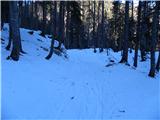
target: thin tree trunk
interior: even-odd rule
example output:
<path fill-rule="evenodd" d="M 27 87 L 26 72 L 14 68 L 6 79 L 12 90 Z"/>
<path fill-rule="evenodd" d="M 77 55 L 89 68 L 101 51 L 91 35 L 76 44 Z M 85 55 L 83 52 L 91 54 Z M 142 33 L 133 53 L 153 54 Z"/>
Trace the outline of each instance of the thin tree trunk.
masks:
<path fill-rule="evenodd" d="M 159 54 L 157 62 L 156 67 L 157 72 L 159 72 L 160 68 L 160 51 L 159 49 Z"/>
<path fill-rule="evenodd" d="M 155 10 L 153 17 L 152 28 L 152 36 L 151 41 L 152 39 L 151 44 L 151 57 L 150 70 L 149 75 L 150 77 L 154 77 L 155 75 L 155 68 L 156 70 L 155 61 L 155 53 L 156 43 L 158 36 L 157 38 L 158 30 L 159 25 L 158 27 L 159 21 L 158 17 L 159 19 L 159 7 L 160 9 L 159 5 L 160 7 L 159 1 L 156 1 L 156 5 Z"/>
<path fill-rule="evenodd" d="M 93 36 L 94 48 L 94 52 L 96 52 L 96 44 L 95 31 L 95 23 L 96 25 L 95 20 L 96 7 L 96 1 L 92 1 L 94 2 L 94 7 L 93 20 Z"/>
<path fill-rule="evenodd" d="M 31 15 L 30 22 L 30 28 L 33 29 L 34 29 L 34 11 L 33 13 L 34 9 L 33 11 L 34 7 L 33 5 L 34 5 L 33 1 L 31 1 L 30 6 L 31 4 L 31 8 L 30 17 Z"/>
<path fill-rule="evenodd" d="M 142 23 L 141 32 L 140 46 L 141 54 L 141 61 L 145 61 L 146 59 L 146 54 L 145 50 L 146 46 L 146 35 L 147 29 L 146 16 L 147 12 L 146 14 L 147 10 L 147 8 L 146 3 L 148 2 L 144 1 L 142 3 L 142 9 L 143 7 L 142 12 L 142 20 L 141 25 Z"/>
<path fill-rule="evenodd" d="M 18 4 L 19 2 L 19 27 L 23 26 L 22 25 L 23 12 L 23 1 L 19 1 Z"/>
<path fill-rule="evenodd" d="M 11 31 L 12 27 L 11 29 L 11 24 L 9 24 L 9 39 L 7 47 L 6 45 L 6 50 L 10 50 L 12 38 L 12 29 Z M 11 16 L 10 17 L 11 19 Z"/>
<path fill-rule="evenodd" d="M 66 25 L 66 46 L 68 50 L 70 48 L 70 44 L 69 33 L 70 19 L 70 14 L 69 16 L 70 9 L 69 11 L 70 7 L 69 9 L 69 3 L 68 2 L 70 1 L 67 1 L 66 5 L 67 3 L 67 12 Z"/>
<path fill-rule="evenodd" d="M 43 1 L 42 5 L 43 7 L 43 18 L 42 29 L 42 33 L 40 35 L 44 37 L 45 37 L 46 31 L 46 20 L 47 22 L 46 16 L 47 12 L 46 14 L 46 7 L 47 9 L 46 4 L 47 1 Z"/>
<path fill-rule="evenodd" d="M 124 27 L 125 31 L 123 32 L 125 32 L 124 36 L 124 40 L 123 53 L 122 58 L 120 62 L 121 63 L 127 63 L 128 61 L 128 37 L 129 23 L 129 1 L 126 1 L 125 6 L 125 27 L 124 25 L 125 29 Z"/>
<path fill-rule="evenodd" d="M 21 22 L 22 18 L 20 17 L 24 17 L 20 15 L 22 15 L 22 6 L 21 6 L 19 7 L 18 8 L 18 21 L 19 27 L 20 29 L 21 24 Z M 25 54 L 27 53 L 23 51 L 21 39 L 20 32 L 20 30 L 19 28 L 18 34 L 19 39 L 20 41 L 19 40 L 20 44 L 20 52 L 24 54 Z"/>
<path fill-rule="evenodd" d="M 11 19 L 10 10 L 9 13 L 9 39 L 7 47 L 6 45 L 6 50 L 10 50 L 11 44 L 12 35 L 11 24 Z M 8 5 L 10 4 L 8 1 Z M 9 9 L 11 9 L 10 6 L 9 7 Z"/>
<path fill-rule="evenodd" d="M 34 25 L 36 30 L 38 30 L 38 1 L 35 1 L 35 24 Z"/>
<path fill-rule="evenodd" d="M 51 42 L 50 51 L 47 57 L 45 58 L 48 60 L 52 57 L 53 53 L 54 45 L 54 39 L 56 39 L 56 23 L 57 9 L 57 1 L 54 1 L 54 7 L 54 10 L 52 7 L 53 7 L 52 5 L 51 6 L 52 10 L 51 8 L 51 15 L 52 27 L 53 27 L 52 31 L 53 29 L 52 34 L 52 38 Z M 53 3 L 52 3 L 50 4 L 53 4 Z"/>
<path fill-rule="evenodd" d="M 57 37 L 57 1 L 54 1 L 54 12 L 53 10 L 54 16 L 53 15 L 54 20 L 53 18 L 54 24 L 54 28 L 53 32 L 54 32 L 53 36 L 56 37 Z"/>
<path fill-rule="evenodd" d="M 134 38 L 134 27 L 133 29 L 134 25 L 134 1 L 132 0 L 131 5 L 132 3 L 132 13 L 131 17 L 130 30 L 130 34 L 131 32 L 130 36 L 131 34 L 130 39 L 130 47 L 129 45 L 130 49 L 131 50 L 129 50 L 131 54 L 132 52 L 132 47 L 133 49 L 132 42 Z"/>
<path fill-rule="evenodd" d="M 90 4 L 91 6 L 90 0 L 88 1 L 89 3 L 88 7 L 89 11 L 88 16 L 89 16 L 88 25 L 87 32 L 87 36 L 88 44 L 87 42 L 88 46 L 86 47 L 90 47 L 90 10 L 91 12 L 90 8 Z"/>
<path fill-rule="evenodd" d="M 99 34 L 100 35 L 99 27 L 100 25 L 100 21 L 99 23 L 100 19 L 100 3 L 102 2 L 98 1 L 98 21 L 97 34 L 97 42 L 98 40 L 97 44 L 98 42 L 99 51 L 100 53 L 100 41 L 99 36 L 100 38 Z"/>
<path fill-rule="evenodd" d="M 102 1 L 102 20 L 101 24 L 102 28 L 101 27 L 102 31 L 101 30 L 102 33 L 101 38 L 101 42 L 100 47 L 101 45 L 100 52 L 103 52 L 104 42 L 104 1 Z"/>
<path fill-rule="evenodd" d="M 64 10 L 65 12 L 64 7 L 64 1 L 60 1 L 60 6 L 59 19 L 59 38 L 58 36 L 59 40 L 59 44 L 58 48 L 60 49 L 62 43 L 64 39 Z"/>
<path fill-rule="evenodd" d="M 140 27 L 141 13 L 141 1 L 139 1 L 138 12 L 138 22 L 137 26 L 136 39 L 135 50 L 134 61 L 134 65 L 133 63 L 134 67 L 137 67 L 138 55 L 139 42 L 140 36 L 141 35 L 140 30 L 141 28 Z"/>

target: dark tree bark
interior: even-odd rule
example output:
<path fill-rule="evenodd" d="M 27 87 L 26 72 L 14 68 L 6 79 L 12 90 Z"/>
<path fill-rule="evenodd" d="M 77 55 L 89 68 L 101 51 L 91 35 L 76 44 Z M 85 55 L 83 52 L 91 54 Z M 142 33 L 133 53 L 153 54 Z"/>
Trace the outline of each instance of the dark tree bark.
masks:
<path fill-rule="evenodd" d="M 23 16 L 24 18 L 23 13 L 23 1 L 20 1 L 18 2 L 19 6 L 19 27 L 23 26 L 22 25 L 22 23 L 21 23 Z"/>
<path fill-rule="evenodd" d="M 70 44 L 69 33 L 70 19 L 70 12 L 69 1 L 67 1 L 66 5 L 67 9 L 67 13 L 66 22 L 66 44 L 65 44 L 67 49 L 70 48 Z"/>
<path fill-rule="evenodd" d="M 30 10 L 31 8 L 30 13 L 30 29 L 34 29 L 34 25 L 35 27 L 34 22 L 35 24 L 34 19 L 34 6 L 35 8 L 33 1 L 31 1 L 30 4 L 31 7 Z"/>
<path fill-rule="evenodd" d="M 95 36 L 96 36 L 95 32 L 95 28 L 96 22 L 95 24 L 96 21 L 95 20 L 96 8 L 96 1 L 92 1 L 94 2 L 94 9 L 93 13 L 94 11 L 93 16 L 93 36 L 94 48 L 94 52 L 96 52 L 96 40 Z"/>
<path fill-rule="evenodd" d="M 9 21 L 9 1 L 1 1 L 1 30 L 3 27 L 4 23 L 8 23 Z"/>
<path fill-rule="evenodd" d="M 131 19 L 129 25 L 129 52 L 132 53 L 133 44 L 132 43 L 134 40 L 134 31 L 135 33 L 134 28 L 134 1 L 132 0 L 131 3 L 131 7 L 132 5 L 131 10 Z"/>
<path fill-rule="evenodd" d="M 101 38 L 100 51 L 101 52 L 103 52 L 104 44 L 105 44 L 104 41 L 104 1 L 102 1 L 102 15 L 101 28 L 102 31 L 100 32 L 102 32 L 101 35 L 102 33 Z"/>
<path fill-rule="evenodd" d="M 100 43 L 101 45 L 100 41 L 99 37 L 100 39 L 100 28 L 99 30 L 100 26 L 100 5 L 101 1 L 98 1 L 98 16 L 97 14 L 98 18 L 98 22 L 97 33 L 97 42 L 98 40 L 97 44 L 98 42 L 97 46 L 99 47 L 99 53 L 100 51 Z"/>
<path fill-rule="evenodd" d="M 147 3 L 148 2 L 144 1 L 142 3 L 142 9 L 143 7 L 142 12 L 142 19 L 141 26 L 142 24 L 141 30 L 141 34 L 140 45 L 141 57 L 141 61 L 145 61 L 146 59 L 146 51 L 145 53 L 146 45 L 146 39 L 147 25 L 146 17 L 147 13 Z"/>
<path fill-rule="evenodd" d="M 14 32 L 13 34 L 13 29 L 14 29 L 12 25 L 11 26 L 11 22 L 13 17 L 10 11 L 10 16 L 9 23 L 10 21 L 9 28 L 9 39 L 7 47 L 6 45 L 6 50 L 10 50 L 12 39 L 13 41 Z M 20 52 L 25 54 L 26 52 L 23 51 L 22 46 L 20 35 L 20 30 L 19 30 L 18 31 L 17 36 L 19 40 L 20 46 Z M 18 13 L 18 19 L 17 20 L 19 25 L 18 26 L 18 30 L 19 28 L 20 26 L 20 20 L 21 22 L 20 17 L 20 12 L 19 11 L 22 10 L 18 8 L 18 5 L 17 8 L 18 10 L 17 9 Z M 18 2 L 16 3 L 18 4 Z"/>
<path fill-rule="evenodd" d="M 59 32 L 58 30 L 59 34 L 58 38 L 59 40 L 59 44 L 58 48 L 60 49 L 62 43 L 64 39 L 64 14 L 65 10 L 64 6 L 65 8 L 64 4 L 65 6 L 64 1 L 60 1 L 60 6 L 59 19 Z"/>
<path fill-rule="evenodd" d="M 125 19 L 124 32 L 124 40 L 123 44 L 124 42 L 123 47 L 123 53 L 122 58 L 120 62 L 121 63 L 127 63 L 128 61 L 128 35 L 129 31 L 128 33 L 129 29 L 129 1 L 126 1 L 125 6 Z"/>
<path fill-rule="evenodd" d="M 10 21 L 10 25 L 12 26 L 12 30 L 11 28 L 13 35 L 12 37 L 13 41 L 12 39 L 13 43 L 13 46 L 10 57 L 14 60 L 17 61 L 19 60 L 20 48 L 20 36 L 19 38 L 20 34 L 19 36 L 20 31 L 19 30 L 18 15 L 18 10 L 17 1 L 11 1 L 9 5 L 10 5 L 10 18 L 11 16 Z"/>
<path fill-rule="evenodd" d="M 9 5 L 9 1 L 3 1 L 2 0 L 1 5 L 2 9 L 1 7 L 2 12 L 0 13 L 2 13 L 1 17 L 1 21 L 2 25 L 1 27 L 3 27 L 4 22 L 9 22 L 10 24 L 10 17 L 11 19 L 10 14 L 9 8 L 10 9 Z M 7 47 L 6 45 L 6 50 L 10 50 L 11 44 L 12 34 L 11 30 L 11 26 L 9 23 L 9 39 Z"/>
<path fill-rule="evenodd" d="M 91 4 L 89 0 L 88 3 L 88 21 L 87 34 L 88 44 L 87 42 L 89 48 L 90 45 L 90 17 L 91 7 L 90 9 Z"/>
<path fill-rule="evenodd" d="M 35 24 L 34 25 L 36 30 L 38 30 L 38 3 L 39 2 L 35 1 Z"/>
<path fill-rule="evenodd" d="M 152 27 L 152 31 L 151 44 L 151 57 L 150 70 L 149 75 L 150 77 L 154 77 L 155 75 L 155 68 L 156 70 L 155 61 L 155 51 L 157 39 L 158 37 L 157 38 L 158 34 L 159 20 L 159 14 L 160 2 L 158 1 L 156 1 L 156 5 L 155 10 L 153 17 Z"/>
<path fill-rule="evenodd" d="M 47 1 L 43 1 L 42 4 L 43 12 L 43 16 L 42 29 L 42 33 L 40 35 L 44 37 L 45 37 L 46 31 L 46 21 L 47 21 L 46 17 L 47 13 L 46 12 L 47 7 L 46 4 L 47 6 Z"/>
<path fill-rule="evenodd" d="M 24 24 L 23 22 L 24 26 L 26 26 L 28 29 L 29 24 L 28 20 L 29 22 L 29 5 L 28 1 L 25 1 L 24 15 Z"/>
<path fill-rule="evenodd" d="M 146 36 L 146 51 L 147 53 L 150 49 L 150 45 L 151 35 L 151 24 L 150 17 L 148 16 L 146 18 L 147 27 Z M 145 1 L 147 2 L 146 6 L 147 4 L 147 15 L 149 15 L 151 13 L 150 4 L 149 6 L 150 1 Z"/>
<path fill-rule="evenodd" d="M 56 18 L 57 18 L 57 1 L 54 1 L 54 9 L 51 9 L 51 20 L 52 20 L 52 27 L 53 27 L 53 31 L 52 32 L 53 35 L 52 35 L 51 46 L 50 46 L 50 51 L 47 57 L 45 58 L 49 60 L 52 57 L 53 54 L 53 49 L 54 49 L 54 39 L 56 39 L 56 34 L 58 33 L 56 32 Z M 53 7 L 52 5 L 51 5 L 51 8 Z M 52 3 L 51 4 L 52 4 Z"/>
<path fill-rule="evenodd" d="M 85 23 L 83 21 L 81 26 L 80 24 L 80 28 L 79 41 L 79 48 L 81 49 L 86 48 L 87 45 L 86 44 L 87 39 L 86 41 L 85 27 Z M 85 5 L 85 1 L 82 1 L 81 4 L 82 12 L 81 19 L 84 20 L 85 18 L 85 10 L 83 8 Z"/>
<path fill-rule="evenodd" d="M 21 18 L 21 15 L 22 15 L 22 6 L 18 7 L 18 24 L 19 24 L 19 28 L 20 28 L 21 25 L 21 20 L 22 18 Z M 20 41 L 20 51 L 21 53 L 26 54 L 26 52 L 25 51 L 24 52 L 22 47 L 21 36 L 20 36 L 20 29 L 19 29 L 19 31 L 18 31 L 18 36 Z M 34 22 L 32 21 L 32 22 Z M 23 17 L 23 16 L 22 16 Z M 14 35 L 14 34 L 13 35 Z"/>
<path fill-rule="evenodd" d="M 57 35 L 57 2 L 55 0 L 54 5 L 54 11 L 51 13 L 55 14 L 53 16 L 53 22 L 54 28 L 53 26 L 54 29 L 53 30 L 54 34 L 53 32 L 53 37 L 56 37 Z"/>
<path fill-rule="evenodd" d="M 133 63 L 134 67 L 137 67 L 138 55 L 139 42 L 140 40 L 139 41 L 140 37 L 141 34 L 140 31 L 141 28 L 140 27 L 141 13 L 141 1 L 139 1 L 138 12 L 138 17 L 137 22 L 138 20 L 137 26 L 136 37 L 135 50 L 134 61 L 134 65 Z"/>
<path fill-rule="evenodd" d="M 122 50 L 123 41 L 124 37 L 122 37 L 122 34 L 124 34 L 124 32 L 122 32 L 124 27 L 122 27 L 123 22 L 122 24 L 123 19 L 122 15 L 125 13 L 122 14 L 121 8 L 121 4 L 119 0 L 115 0 L 113 3 L 113 23 L 109 23 L 114 25 L 112 25 L 112 30 L 113 30 L 111 34 L 110 39 L 112 39 L 109 44 L 111 48 L 115 51 Z"/>
<path fill-rule="evenodd" d="M 157 72 L 159 72 L 160 68 L 160 51 L 159 49 L 159 54 L 157 62 L 156 67 Z"/>
<path fill-rule="evenodd" d="M 9 23 L 9 39 L 7 47 L 6 45 L 6 50 L 10 50 L 12 38 L 12 27 Z M 11 18 L 11 17 L 10 16 L 10 18 Z"/>

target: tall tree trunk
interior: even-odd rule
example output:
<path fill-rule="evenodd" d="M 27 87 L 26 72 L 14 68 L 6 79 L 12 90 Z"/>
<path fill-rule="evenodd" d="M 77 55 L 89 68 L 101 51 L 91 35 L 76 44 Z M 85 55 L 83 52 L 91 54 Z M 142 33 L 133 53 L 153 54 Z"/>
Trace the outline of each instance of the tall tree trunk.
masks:
<path fill-rule="evenodd" d="M 9 22 L 9 41 L 8 41 L 8 45 L 6 46 L 6 50 L 10 50 L 10 47 L 11 47 L 11 39 L 12 39 L 12 30 L 11 30 L 11 24 L 10 24 L 10 21 L 11 21 L 11 15 L 10 15 L 10 11 L 8 12 L 8 18 L 9 19 L 8 22 Z M 9 2 L 4 2 L 4 1 L 2 2 L 3 4 L 2 4 L 2 10 L 5 10 L 5 9 L 3 9 L 4 5 L 6 5 L 8 9 L 9 10 L 11 8 L 9 6 L 10 3 Z M 3 18 L 3 15 L 2 15 L 2 22 L 4 18 Z M 4 12 L 4 11 L 1 11 Z M 3 13 L 2 13 L 3 14 Z"/>
<path fill-rule="evenodd" d="M 140 43 L 141 57 L 141 61 L 145 61 L 146 57 L 146 51 L 145 53 L 146 45 L 146 35 L 147 29 L 146 16 L 147 12 L 146 14 L 147 10 L 147 4 L 146 6 L 147 2 L 145 1 L 143 1 L 142 4 L 142 9 L 143 7 L 142 12 L 142 19 L 141 26 L 142 24 L 141 31 L 141 36 Z"/>
<path fill-rule="evenodd" d="M 30 15 L 30 28 L 33 29 L 34 29 L 34 22 L 35 24 L 34 19 L 34 11 L 33 13 L 34 9 L 34 6 L 35 8 L 33 1 L 31 1 L 30 6 L 31 6 L 30 10 L 31 8 Z"/>
<path fill-rule="evenodd" d="M 51 18 L 53 30 L 52 28 L 53 32 L 52 30 L 52 38 L 50 47 L 50 51 L 47 57 L 45 58 L 49 60 L 52 56 L 53 55 L 54 43 L 54 39 L 56 39 L 56 33 L 57 35 L 56 28 L 56 20 L 57 16 L 56 18 L 57 14 L 57 1 L 54 1 L 54 10 L 52 5 L 53 3 L 52 1 L 51 6 Z"/>
<path fill-rule="evenodd" d="M 42 29 L 42 33 L 40 35 L 44 37 L 45 37 L 46 31 L 46 20 L 47 22 L 46 15 L 47 15 L 46 10 L 47 9 L 46 2 L 48 1 L 44 1 L 42 2 L 43 12 L 43 16 Z"/>
<path fill-rule="evenodd" d="M 23 15 L 24 13 L 24 24 L 23 22 L 24 26 L 24 27 L 28 28 L 29 24 L 29 5 L 28 1 L 25 1 L 25 6 L 24 11 Z"/>
<path fill-rule="evenodd" d="M 98 21 L 97 34 L 97 42 L 98 40 L 97 44 L 98 42 L 99 51 L 100 53 L 100 38 L 99 40 L 100 36 L 100 32 L 99 28 L 100 24 L 100 3 L 102 2 L 98 1 Z"/>
<path fill-rule="evenodd" d="M 12 37 L 13 41 L 12 39 L 13 43 L 13 46 L 10 57 L 14 60 L 17 61 L 19 60 L 20 48 L 20 42 L 19 33 L 20 33 L 19 29 L 19 25 L 18 20 L 19 22 L 18 17 L 18 10 L 17 1 L 11 1 L 10 4 L 10 18 L 11 16 L 10 21 L 10 25 L 12 26 L 12 30 L 11 28 L 13 35 Z"/>
<path fill-rule="evenodd" d="M 140 27 L 141 13 L 141 1 L 139 1 L 138 12 L 138 16 L 137 21 L 138 21 L 137 25 L 136 38 L 135 50 L 134 61 L 134 65 L 133 63 L 134 67 L 137 67 L 138 55 L 139 42 L 140 40 L 139 41 L 140 37 L 141 34 L 140 31 L 141 28 Z"/>
<path fill-rule="evenodd" d="M 53 33 L 54 31 L 53 36 L 56 37 L 57 37 L 57 1 L 54 1 L 54 11 L 51 13 L 55 14 L 53 15 L 53 19 L 54 25 L 53 23 L 54 26 Z"/>
<path fill-rule="evenodd" d="M 160 5 L 159 1 L 156 1 L 156 5 L 155 10 L 153 17 L 152 27 L 152 31 L 151 46 L 151 57 L 150 70 L 149 75 L 150 77 L 154 77 L 155 75 L 155 68 L 156 70 L 155 61 L 155 51 L 157 39 L 158 37 L 157 38 L 158 33 L 159 21 L 159 11 Z"/>
<path fill-rule="evenodd" d="M 88 46 L 86 47 L 90 47 L 90 10 L 91 12 L 90 7 L 91 5 L 90 0 L 88 2 L 88 6 L 89 12 L 88 10 L 89 13 L 88 14 L 89 18 L 88 23 L 87 34 L 88 44 L 87 42 Z"/>
<path fill-rule="evenodd" d="M 150 50 L 150 46 L 151 34 L 150 29 L 151 31 L 151 26 L 150 17 L 146 17 L 146 21 L 145 21 L 147 25 L 146 38 L 146 46 L 145 44 L 147 52 Z M 149 14 L 152 10 L 150 8 L 149 2 L 151 1 L 145 1 L 147 2 L 146 7 L 147 5 L 147 14 Z"/>
<path fill-rule="evenodd" d="M 37 31 L 38 29 L 38 1 L 35 1 L 35 22 L 34 27 Z"/>
<path fill-rule="evenodd" d="M 12 20 L 13 16 L 11 16 L 11 11 L 10 14 L 10 18 L 9 23 L 10 21 L 9 28 L 9 39 L 7 47 L 6 45 L 6 50 L 10 50 L 11 44 L 14 34 L 13 33 L 13 29 L 15 29 L 11 27 L 13 27 L 11 24 L 11 18 Z M 20 31 L 19 29 L 17 36 L 20 41 L 19 40 L 20 44 L 20 51 L 21 53 L 25 53 L 22 48 L 22 45 L 20 35 Z M 21 17 L 20 19 L 21 14 L 20 10 L 21 11 L 23 10 L 21 9 L 22 8 L 18 9 L 18 6 L 17 7 L 18 11 L 17 9 L 18 13 L 18 25 L 19 23 L 18 28 L 20 27 Z M 19 1 L 19 7 L 21 7 L 21 6 Z M 18 4 L 18 2 L 16 3 Z"/>
<path fill-rule="evenodd" d="M 160 51 L 159 49 L 159 54 L 157 62 L 156 67 L 157 72 L 159 72 L 160 68 Z"/>
<path fill-rule="evenodd" d="M 59 19 L 59 37 L 58 35 L 59 40 L 59 44 L 58 48 L 60 49 L 62 43 L 64 39 L 64 10 L 65 12 L 64 7 L 64 1 L 60 1 L 60 6 Z"/>
<path fill-rule="evenodd" d="M 70 1 L 67 1 L 66 5 L 67 3 L 67 11 L 66 24 L 66 46 L 68 50 L 70 48 L 70 44 L 69 33 L 70 19 L 69 11 L 70 13 L 69 3 L 68 2 Z"/>
<path fill-rule="evenodd" d="M 21 16 L 22 14 L 22 6 L 19 6 L 18 9 L 18 19 L 19 29 L 21 25 L 21 21 L 23 16 Z M 20 52 L 24 54 L 25 54 L 27 53 L 23 51 L 21 39 L 20 33 L 20 29 L 18 32 L 18 36 L 20 41 Z"/>
<path fill-rule="evenodd" d="M 12 31 L 11 24 L 9 24 L 9 39 L 7 47 L 6 45 L 6 50 L 10 50 L 12 38 Z M 11 15 L 10 18 L 11 20 Z"/>
<path fill-rule="evenodd" d="M 8 23 L 9 21 L 9 1 L 2 1 L 0 2 L 1 6 L 1 30 L 3 27 L 4 23 Z"/>
<path fill-rule="evenodd" d="M 102 19 L 101 24 L 102 28 L 101 26 L 102 31 L 100 32 L 102 32 L 101 35 L 102 33 L 101 38 L 100 51 L 101 52 L 103 52 L 104 42 L 104 1 L 102 1 Z"/>
<path fill-rule="evenodd" d="M 132 49 L 133 47 L 132 42 L 134 38 L 134 1 L 132 0 L 131 5 L 132 3 L 132 7 L 131 18 L 130 27 L 129 25 L 130 29 L 130 36 L 129 34 L 130 38 L 129 36 L 130 41 L 129 45 L 130 51 L 129 49 L 130 53 L 132 53 Z"/>
<path fill-rule="evenodd" d="M 19 6 L 19 27 L 23 26 L 22 25 L 22 18 L 24 17 L 23 14 L 23 1 L 20 1 L 18 2 Z"/>
<path fill-rule="evenodd" d="M 95 28 L 96 22 L 95 24 L 96 21 L 95 20 L 96 8 L 96 1 L 92 1 L 94 2 L 94 7 L 93 20 L 93 36 L 94 48 L 94 52 L 96 52 L 96 43 L 95 32 Z"/>
<path fill-rule="evenodd" d="M 79 45 L 80 49 L 85 48 L 86 48 L 86 44 L 85 31 L 85 26 L 83 22 L 81 26 L 80 24 L 80 30 L 79 41 Z M 81 15 L 82 13 L 81 19 L 84 20 L 85 18 L 85 12 L 83 8 Z M 81 7 L 82 9 L 85 5 L 85 1 L 82 1 L 81 3 Z"/>
<path fill-rule="evenodd" d="M 124 30 L 125 28 L 124 33 L 124 40 L 123 53 L 122 58 L 120 62 L 121 63 L 127 63 L 128 61 L 128 38 L 129 24 L 129 1 L 126 1 L 125 6 L 125 23 Z"/>

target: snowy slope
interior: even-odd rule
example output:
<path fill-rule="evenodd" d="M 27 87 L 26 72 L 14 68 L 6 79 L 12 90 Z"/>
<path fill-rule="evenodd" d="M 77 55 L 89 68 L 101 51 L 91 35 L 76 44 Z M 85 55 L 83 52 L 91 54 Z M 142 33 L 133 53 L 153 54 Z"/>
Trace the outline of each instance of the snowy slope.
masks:
<path fill-rule="evenodd" d="M 22 56 L 18 62 L 5 59 L 11 52 L 5 50 L 8 40 L 8 28 L 6 23 L 3 33 L 2 31 L 2 37 L 4 40 L 2 46 L 2 56 L 1 60 L 2 64 L 2 118 L 5 119 L 74 119 L 102 119 L 106 120 L 113 119 L 119 120 L 128 119 L 150 120 L 152 119 L 156 120 L 160 119 L 160 115 L 158 109 L 160 107 L 159 100 L 159 85 L 160 75 L 153 79 L 147 76 L 149 69 L 149 59 L 145 62 L 139 62 L 137 70 L 131 67 L 123 64 L 118 64 L 121 57 L 121 53 L 115 53 L 110 50 L 108 57 L 105 52 L 103 53 L 93 53 L 93 49 L 79 50 L 68 50 L 69 59 L 65 59 L 64 57 L 60 57 L 54 54 L 50 61 L 44 59 L 48 53 L 45 48 L 49 49 L 50 45 L 50 39 L 47 37 L 46 39 L 38 35 L 41 31 L 35 31 L 33 35 L 28 34 L 29 30 L 21 29 L 21 37 L 24 51 L 28 53 Z M 129 63 L 133 65 L 133 53 L 129 55 Z M 105 67 L 107 64 L 111 63 L 110 59 L 115 61 L 113 66 Z"/>

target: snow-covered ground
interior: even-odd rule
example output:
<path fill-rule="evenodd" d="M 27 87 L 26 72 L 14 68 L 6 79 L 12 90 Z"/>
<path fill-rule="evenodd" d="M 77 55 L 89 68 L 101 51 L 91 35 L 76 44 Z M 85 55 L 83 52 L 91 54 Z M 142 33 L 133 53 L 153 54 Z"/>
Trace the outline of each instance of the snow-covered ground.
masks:
<path fill-rule="evenodd" d="M 68 59 L 58 56 L 54 54 L 50 60 L 45 59 L 48 53 L 49 52 L 45 50 L 50 48 L 50 39 L 47 37 L 46 39 L 38 35 L 41 31 L 37 31 L 31 36 L 26 29 L 21 29 L 21 37 L 24 51 L 28 53 L 21 56 L 19 61 L 15 62 L 11 60 L 6 60 L 6 58 L 11 52 L 5 50 L 8 40 L 8 28 L 6 24 L 2 33 L 2 37 L 5 41 L 2 41 L 1 57 L 2 71 L 2 119 L 57 119 L 70 119 L 74 120 L 79 119 L 88 119 L 107 120 L 111 119 L 122 120 L 126 119 L 129 120 L 133 119 L 146 120 L 156 120 L 160 119 L 160 116 L 158 108 L 160 107 L 159 88 L 160 75 L 157 75 L 155 79 L 148 77 L 149 65 L 149 59 L 145 62 L 139 62 L 137 70 L 132 67 L 134 53 L 129 54 L 129 60 L 130 66 L 118 63 L 121 57 L 121 53 L 115 53 L 110 50 L 108 57 L 106 52 L 100 53 L 93 53 L 93 49 L 79 50 L 68 50 L 67 53 L 69 57 Z M 114 65 L 106 67 L 107 64 L 111 64 L 110 60 L 114 60 Z"/>

